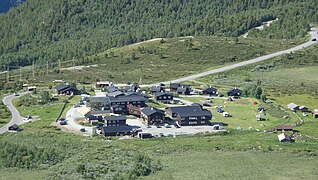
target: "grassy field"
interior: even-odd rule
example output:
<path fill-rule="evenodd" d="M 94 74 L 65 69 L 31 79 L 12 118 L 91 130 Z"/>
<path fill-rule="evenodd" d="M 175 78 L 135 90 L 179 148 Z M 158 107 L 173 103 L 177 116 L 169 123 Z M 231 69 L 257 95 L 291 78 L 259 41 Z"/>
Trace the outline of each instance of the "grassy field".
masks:
<path fill-rule="evenodd" d="M 84 80 L 93 82 L 97 79 L 101 79 L 124 83 L 127 82 L 134 82 L 151 83 L 163 81 L 196 73 L 233 63 L 250 59 L 294 46 L 304 41 L 304 39 L 297 40 L 292 42 L 284 40 L 270 40 L 266 39 L 240 38 L 236 43 L 234 38 L 217 37 L 213 37 L 178 38 L 166 39 L 164 43 L 161 43 L 160 40 L 138 44 L 112 49 L 100 54 L 75 60 L 75 64 L 80 65 L 86 64 L 95 65 L 90 67 L 79 70 L 66 70 L 61 72 L 63 73 L 58 75 L 57 64 L 50 66 L 53 72 L 48 75 L 43 70 L 46 65 L 41 68 L 37 68 L 36 73 L 37 77 L 42 77 L 38 79 L 47 82 L 57 79 L 63 79 L 69 81 L 77 81 Z M 62 67 L 69 67 L 74 62 L 70 61 L 62 64 Z M 25 73 L 30 72 L 26 69 L 22 71 Z"/>
<path fill-rule="evenodd" d="M 204 107 L 212 112 L 213 116 L 212 122 L 222 122 L 229 125 L 224 128 L 230 128 L 234 129 L 238 127 L 246 130 L 250 128 L 262 130 L 266 129 L 270 129 L 278 124 L 283 124 L 285 121 L 280 117 L 276 117 L 271 114 L 271 108 L 267 112 L 265 117 L 261 112 L 261 117 L 267 119 L 266 121 L 256 121 L 256 114 L 260 112 L 256 111 L 260 107 L 264 107 L 265 103 L 263 103 L 258 100 L 251 98 L 243 98 L 233 101 L 227 101 L 217 98 L 212 99 L 211 107 Z M 184 97 L 183 99 L 193 102 L 202 104 L 204 99 L 203 97 Z M 232 117 L 223 117 L 222 113 L 218 113 L 216 106 L 222 106 L 222 109 L 232 115 Z M 258 104 L 256 105 L 252 104 L 255 100 Z"/>
<path fill-rule="evenodd" d="M 208 84 L 212 84 L 232 86 L 240 86 L 242 87 L 251 84 L 255 84 L 259 80 L 269 94 L 309 94 L 317 96 L 318 92 L 318 70 L 317 72 L 318 64 L 318 47 L 310 47 L 294 53 L 277 57 L 264 62 L 253 65 L 249 65 L 245 67 L 235 69 L 221 73 L 208 76 L 197 79 L 197 81 Z"/>
<path fill-rule="evenodd" d="M 190 151 L 183 153 L 172 153 L 169 155 L 160 157 L 164 166 L 164 170 L 142 179 L 186 179 L 191 180 L 214 179 L 275 179 L 279 180 L 284 179 L 316 179 L 318 175 L 316 165 L 318 162 L 318 158 L 299 157 L 282 153 L 268 153 L 248 152 L 224 151 L 226 152 L 218 151 Z"/>

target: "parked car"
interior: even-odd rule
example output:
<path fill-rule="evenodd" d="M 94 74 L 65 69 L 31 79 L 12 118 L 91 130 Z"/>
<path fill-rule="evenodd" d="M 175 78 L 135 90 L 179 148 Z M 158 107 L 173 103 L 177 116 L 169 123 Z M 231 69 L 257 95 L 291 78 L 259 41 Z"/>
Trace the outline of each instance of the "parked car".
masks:
<path fill-rule="evenodd" d="M 60 118 L 57 120 L 61 121 L 65 121 L 67 119 L 64 118 Z"/>
<path fill-rule="evenodd" d="M 145 127 L 150 128 L 152 127 L 149 125 Z"/>
<path fill-rule="evenodd" d="M 171 128 L 171 127 L 169 124 L 165 124 L 164 127 L 167 128 Z"/>
<path fill-rule="evenodd" d="M 15 92 L 13 95 L 15 96 L 19 96 L 19 94 Z"/>
<path fill-rule="evenodd" d="M 80 131 L 82 132 L 86 132 L 86 129 L 85 128 L 81 128 Z"/>
<path fill-rule="evenodd" d="M 156 125 L 157 128 L 161 128 L 161 126 L 160 125 Z"/>
<path fill-rule="evenodd" d="M 312 39 L 312 41 L 316 41 L 316 39 Z"/>
<path fill-rule="evenodd" d="M 65 121 L 60 121 L 60 123 L 58 124 L 63 125 L 67 125 L 67 122 Z"/>

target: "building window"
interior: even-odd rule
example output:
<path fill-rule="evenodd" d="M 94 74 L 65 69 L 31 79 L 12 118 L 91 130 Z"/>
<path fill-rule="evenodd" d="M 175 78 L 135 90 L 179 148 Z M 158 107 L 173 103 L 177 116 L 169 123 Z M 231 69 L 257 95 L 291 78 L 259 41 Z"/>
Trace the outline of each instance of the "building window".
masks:
<path fill-rule="evenodd" d="M 201 124 L 205 124 L 206 122 L 205 121 L 201 121 Z"/>
<path fill-rule="evenodd" d="M 163 99 L 167 99 L 167 97 L 165 96 L 163 96 Z"/>
<path fill-rule="evenodd" d="M 162 99 L 161 95 L 160 97 L 159 95 L 158 99 Z"/>
<path fill-rule="evenodd" d="M 190 121 L 189 124 L 197 124 L 197 121 Z"/>
<path fill-rule="evenodd" d="M 168 99 L 171 99 L 171 96 L 168 96 Z"/>
<path fill-rule="evenodd" d="M 206 117 L 204 116 L 202 116 L 201 119 L 206 119 Z"/>
<path fill-rule="evenodd" d="M 197 120 L 197 117 L 189 117 L 189 120 Z"/>

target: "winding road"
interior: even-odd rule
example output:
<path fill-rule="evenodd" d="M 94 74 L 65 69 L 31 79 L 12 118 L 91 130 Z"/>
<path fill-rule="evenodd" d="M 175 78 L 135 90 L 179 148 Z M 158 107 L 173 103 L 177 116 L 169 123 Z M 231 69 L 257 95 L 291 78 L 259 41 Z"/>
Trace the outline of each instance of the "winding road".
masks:
<path fill-rule="evenodd" d="M 181 78 L 169 81 L 162 82 L 160 82 L 164 84 L 175 83 L 179 83 L 185 81 L 187 81 L 202 77 L 209 75 L 218 73 L 230 70 L 236 68 L 244 66 L 263 61 L 267 60 L 271 58 L 285 54 L 287 54 L 310 46 L 314 44 L 318 43 L 318 35 L 317 33 L 318 29 L 314 27 L 310 29 L 309 34 L 311 35 L 311 39 L 307 42 L 299 45 L 295 47 L 285 50 L 280 51 L 249 60 L 234 64 L 211 70 L 202 73 L 196 74 Z M 160 84 L 159 83 L 155 84 L 141 85 L 141 87 L 149 87 L 154 86 Z M 317 39 L 314 41 L 312 40 Z"/>
<path fill-rule="evenodd" d="M 311 28 L 309 32 L 310 36 L 311 34 L 311 39 L 307 42 L 292 48 L 285 50 L 284 50 L 267 55 L 256 58 L 238 63 L 211 70 L 201 73 L 169 81 L 164 82 L 160 82 L 165 84 L 174 83 L 178 83 L 191 80 L 205 76 L 230 70 L 236 68 L 244 66 L 263 61 L 267 60 L 271 58 L 285 54 L 287 54 L 310 46 L 317 43 L 318 36 L 317 32 L 317 28 Z M 14 124 L 21 124 L 22 122 L 21 117 L 17 109 L 13 106 L 11 101 L 17 96 L 11 95 L 8 96 L 6 96 L 3 100 L 4 103 L 8 108 L 11 112 L 12 116 L 12 118 L 9 123 L 4 126 L 5 127 L 0 128 L 0 134 L 4 134 L 3 133 L 8 131 L 8 127 Z M 74 120 L 74 117 L 72 117 L 75 113 L 73 107 L 72 109 L 68 111 L 67 116 L 68 122 L 73 128 L 74 126 L 74 130 L 77 130 L 83 127 L 77 125 Z M 141 87 L 149 87 L 160 84 L 159 83 L 155 84 L 141 85 Z M 89 131 L 86 133 L 91 133 L 91 128 L 85 128 Z M 22 96 L 27 93 L 29 92 L 23 92 L 25 93 L 21 93 Z"/>
<path fill-rule="evenodd" d="M 0 134 L 2 134 L 8 131 L 8 127 L 14 124 L 18 124 L 18 125 L 22 123 L 22 120 L 18 110 L 13 106 L 12 101 L 13 99 L 19 97 L 14 95 L 9 95 L 5 97 L 4 96 L 3 102 L 7 107 L 10 111 L 12 115 L 12 117 L 8 124 L 0 128 Z M 24 95 L 28 93 L 29 92 L 24 92 L 19 95 Z"/>

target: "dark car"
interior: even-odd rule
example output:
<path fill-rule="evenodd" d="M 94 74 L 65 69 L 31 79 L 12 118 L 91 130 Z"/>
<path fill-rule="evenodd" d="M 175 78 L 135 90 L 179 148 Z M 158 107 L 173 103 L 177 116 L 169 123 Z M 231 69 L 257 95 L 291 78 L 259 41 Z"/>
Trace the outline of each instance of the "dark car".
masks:
<path fill-rule="evenodd" d="M 316 41 L 316 39 L 312 39 L 312 41 Z"/>
<path fill-rule="evenodd" d="M 64 118 L 60 118 L 57 120 L 61 121 L 65 121 L 67 119 Z"/>
<path fill-rule="evenodd" d="M 80 130 L 81 132 L 85 132 L 87 130 L 85 128 L 81 128 Z"/>
<path fill-rule="evenodd" d="M 157 128 L 161 128 L 161 126 L 160 125 L 156 125 Z"/>
<path fill-rule="evenodd" d="M 62 121 L 58 124 L 63 125 L 67 125 L 67 122 L 66 121 Z"/>

